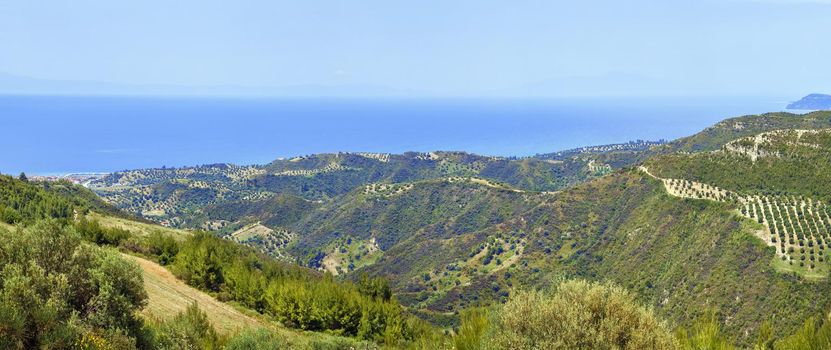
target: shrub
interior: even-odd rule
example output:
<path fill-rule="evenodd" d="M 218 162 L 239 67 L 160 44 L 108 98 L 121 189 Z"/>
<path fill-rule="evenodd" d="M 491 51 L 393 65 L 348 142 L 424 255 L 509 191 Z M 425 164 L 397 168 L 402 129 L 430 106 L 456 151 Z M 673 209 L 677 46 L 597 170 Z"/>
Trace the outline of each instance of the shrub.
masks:
<path fill-rule="evenodd" d="M 652 311 L 638 305 L 632 295 L 622 288 L 607 284 L 600 284 L 576 280 L 562 283 L 549 293 L 535 291 L 514 293 L 495 318 L 494 323 L 484 342 L 486 348 L 501 349 L 569 349 L 580 348 L 603 349 L 613 348 L 620 349 L 674 349 L 677 344 L 664 323 L 658 320 Z"/>
<path fill-rule="evenodd" d="M 722 335 L 719 322 L 714 312 L 710 312 L 695 322 L 689 331 L 683 329 L 678 331 L 677 336 L 682 349 L 689 350 L 732 350 L 736 348 Z"/>
<path fill-rule="evenodd" d="M 831 313 L 822 325 L 818 327 L 815 319 L 813 318 L 807 320 L 802 327 L 793 334 L 775 343 L 775 348 L 778 350 L 825 349 L 831 349 Z"/>
<path fill-rule="evenodd" d="M 154 232 L 146 237 L 146 242 L 150 254 L 156 256 L 160 264 L 165 265 L 170 264 L 180 249 L 179 243 L 174 238 L 169 235 L 166 235 L 160 232 Z"/>
<path fill-rule="evenodd" d="M 456 335 L 453 339 L 456 350 L 477 350 L 482 348 L 482 339 L 489 324 L 489 317 L 487 309 L 477 308 L 463 310 L 461 314 L 461 325 Z"/>
<path fill-rule="evenodd" d="M 269 331 L 265 329 L 259 329 L 255 330 L 249 330 L 240 334 L 229 340 L 225 348 L 227 350 L 267 350 L 288 348 L 289 346 L 286 340 L 280 337 L 274 332 Z"/>
<path fill-rule="evenodd" d="M 0 229 L 0 299 L 0 348 L 70 348 L 94 344 L 102 344 L 114 348 L 119 344 L 135 344 L 136 340 L 143 331 L 143 323 L 137 316 L 137 311 L 143 307 L 147 297 L 143 284 L 141 272 L 136 265 L 123 259 L 115 251 L 98 248 L 82 242 L 76 232 L 53 221 L 40 223 L 30 228 L 12 233 Z"/>
<path fill-rule="evenodd" d="M 197 304 L 194 302 L 184 311 L 178 314 L 171 320 L 160 325 L 158 333 L 158 347 L 162 349 L 220 349 L 221 341 L 208 319 L 207 314 L 200 310 Z"/>

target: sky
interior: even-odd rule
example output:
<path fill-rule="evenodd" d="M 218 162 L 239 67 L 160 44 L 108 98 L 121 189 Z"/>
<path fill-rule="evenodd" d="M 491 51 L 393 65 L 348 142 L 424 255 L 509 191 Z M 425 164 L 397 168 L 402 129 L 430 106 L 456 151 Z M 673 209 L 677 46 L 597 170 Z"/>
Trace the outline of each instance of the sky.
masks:
<path fill-rule="evenodd" d="M 831 92 L 831 24 L 831 1 L 745 0 L 633 0 L 629 1 L 425 0 L 414 1 L 370 0 L 359 1 L 329 0 L 278 1 L 272 0 L 153 0 L 131 1 L 93 0 L 50 0 L 28 1 L 0 0 L 0 92 L 24 92 L 69 89 L 87 82 L 103 83 L 92 90 L 123 86 L 124 91 L 246 93 L 263 90 L 275 94 L 339 94 L 345 91 L 357 95 L 456 96 L 766 95 L 796 97 L 812 92 Z"/>

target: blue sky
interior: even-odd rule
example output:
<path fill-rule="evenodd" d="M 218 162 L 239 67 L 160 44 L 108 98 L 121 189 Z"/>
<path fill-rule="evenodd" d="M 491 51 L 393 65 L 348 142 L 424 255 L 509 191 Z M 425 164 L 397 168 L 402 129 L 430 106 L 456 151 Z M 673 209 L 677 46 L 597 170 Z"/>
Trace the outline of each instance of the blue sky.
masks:
<path fill-rule="evenodd" d="M 831 92 L 831 24 L 831 1 L 652 0 L 614 1 L 548 1 L 432 0 L 410 1 L 372 0 L 362 1 L 170 0 L 117 1 L 105 0 L 0 1 L 0 74 L 43 80 L 93 81 L 139 86 L 211 87 L 220 92 L 249 91 L 245 88 L 279 87 L 275 94 L 301 88 L 309 94 L 326 94 L 333 87 L 344 87 L 356 93 L 444 96 L 693 95 L 748 95 L 797 96 L 811 92 Z"/>

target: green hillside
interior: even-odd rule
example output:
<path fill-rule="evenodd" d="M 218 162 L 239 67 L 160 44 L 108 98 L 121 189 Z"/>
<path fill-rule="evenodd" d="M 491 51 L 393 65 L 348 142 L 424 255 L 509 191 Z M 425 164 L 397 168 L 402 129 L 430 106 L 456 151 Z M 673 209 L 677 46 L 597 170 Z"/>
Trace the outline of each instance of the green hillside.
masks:
<path fill-rule="evenodd" d="M 831 234 L 831 195 L 827 189 L 831 143 L 831 113 L 816 112 L 804 115 L 777 113 L 728 119 L 692 136 L 667 143 L 640 142 L 582 148 L 521 159 L 487 157 L 458 152 L 387 154 L 347 153 L 313 155 L 281 160 L 260 166 L 211 165 L 191 168 L 135 170 L 116 173 L 97 181 L 92 188 L 111 204 L 168 226 L 198 228 L 214 232 L 185 235 L 110 215 L 87 214 L 84 222 L 74 223 L 87 239 L 116 246 L 159 262 L 192 287 L 290 328 L 334 333 L 381 344 L 410 345 L 435 337 L 437 328 L 452 334 L 463 331 L 468 310 L 481 307 L 492 310 L 518 296 L 539 298 L 521 291 L 557 288 L 565 280 L 580 279 L 622 287 L 670 327 L 696 332 L 703 320 L 720 326 L 725 342 L 749 346 L 763 332 L 778 340 L 803 328 L 805 320 L 821 316 L 829 309 Z M 59 198 L 85 197 L 29 184 L 55 196 L 41 194 L 58 214 L 28 214 L 34 222 L 53 215 L 72 223 L 74 207 Z M 28 212 L 39 213 L 15 204 L 5 204 Z M 83 208 L 101 205 L 87 199 Z M 683 335 L 676 346 L 691 339 Z M 433 324 L 421 323 L 414 315 Z"/>
<path fill-rule="evenodd" d="M 114 173 L 91 183 L 90 187 L 107 201 L 121 209 L 168 226 L 220 230 L 226 225 L 254 218 L 272 226 L 284 226 L 288 224 L 280 211 L 271 212 L 275 205 L 282 205 L 285 211 L 307 210 L 315 204 L 297 202 L 297 208 L 285 205 L 294 198 L 314 202 L 331 202 L 359 187 L 375 183 L 400 183 L 444 178 L 454 176 L 477 177 L 531 191 L 555 191 L 609 172 L 612 167 L 594 158 L 603 155 L 596 152 L 570 152 L 569 156 L 514 159 L 481 156 L 462 152 L 433 152 L 429 153 L 382 154 L 358 153 L 320 154 L 275 161 L 263 166 L 242 166 L 219 164 L 194 167 L 133 170 Z M 632 150 L 609 157 L 616 167 L 633 164 Z"/>
<path fill-rule="evenodd" d="M 677 140 L 669 144 L 668 148 L 673 151 L 687 152 L 710 151 L 717 150 L 729 142 L 739 138 L 755 135 L 764 132 L 783 129 L 818 129 L 831 127 L 831 111 L 818 111 L 806 114 L 797 114 L 780 112 L 746 116 L 726 119 L 694 135 Z"/>
<path fill-rule="evenodd" d="M 65 182 L 58 188 L 48 183 L 32 183 L 5 177 L 0 185 L 4 207 L 16 210 L 15 227 L 5 222 L 0 229 L 0 260 L 4 269 L 0 273 L 0 343 L 3 348 L 162 349 L 185 348 L 223 348 L 241 342 L 258 346 L 276 346 L 307 349 L 318 348 L 374 348 L 376 343 L 396 347 L 432 339 L 434 332 L 428 325 L 405 312 L 391 295 L 383 279 L 364 279 L 356 283 L 336 281 L 313 270 L 276 261 L 243 246 L 205 233 L 184 232 L 88 211 L 94 205 L 78 194 L 84 191 Z M 114 246 L 124 252 L 145 257 L 136 259 L 116 252 Z M 257 328 L 264 329 L 256 337 L 253 332 Z"/>
<path fill-rule="evenodd" d="M 669 178 L 679 178 L 704 182 L 731 190 L 747 193 L 804 196 L 827 202 L 831 197 L 831 189 L 827 186 L 831 178 L 831 132 L 827 129 L 783 129 L 777 131 L 767 132 L 733 140 L 723 146 L 716 152 L 701 153 L 692 155 L 676 154 L 658 157 L 647 162 L 647 166 L 659 176 Z"/>

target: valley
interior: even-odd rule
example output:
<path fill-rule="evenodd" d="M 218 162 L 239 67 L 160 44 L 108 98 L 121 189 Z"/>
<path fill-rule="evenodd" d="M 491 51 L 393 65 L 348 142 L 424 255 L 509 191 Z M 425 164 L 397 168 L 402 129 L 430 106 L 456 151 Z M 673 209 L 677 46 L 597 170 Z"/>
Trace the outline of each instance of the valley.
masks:
<path fill-rule="evenodd" d="M 56 206 L 51 215 L 72 220 L 98 244 L 115 244 L 141 268 L 149 302 L 142 314 L 149 319 L 162 319 L 187 309 L 196 300 L 220 334 L 238 334 L 241 329 L 264 327 L 306 346 L 315 342 L 351 342 L 351 337 L 387 343 L 379 329 L 368 334 L 356 319 L 345 325 L 322 318 L 313 322 L 291 311 L 291 299 L 329 295 L 317 285 L 346 289 L 328 297 L 351 300 L 376 291 L 375 279 L 384 281 L 385 298 L 377 302 L 400 304 L 406 314 L 446 332 L 457 332 L 467 310 L 497 307 L 511 301 L 517 291 L 553 288 L 559 281 L 577 279 L 614 283 L 637 295 L 637 299 L 674 327 L 689 328 L 711 310 L 717 310 L 723 332 L 738 344 L 749 344 L 775 314 L 773 336 L 782 337 L 794 332 L 806 319 L 829 308 L 829 292 L 831 213 L 826 177 L 831 158 L 831 112 L 816 112 L 804 115 L 774 114 L 741 117 L 719 123 L 695 135 L 670 142 L 636 143 L 590 147 L 521 159 L 486 157 L 460 152 L 389 154 L 340 153 L 302 156 L 265 165 L 243 166 L 217 164 L 189 168 L 133 170 L 111 174 L 90 182 L 87 187 L 99 195 L 59 182 L 43 182 L 43 197 L 60 204 L 68 194 L 72 200 Z M 295 333 L 292 329 L 349 332 L 347 340 Z M 283 282 L 268 281 L 278 275 L 294 276 Z M 390 321 L 403 316 L 385 308 Z M 360 313 L 375 312 L 366 304 Z"/>

